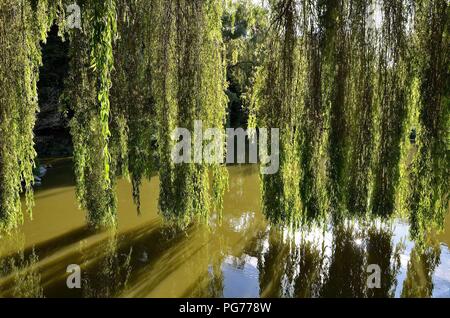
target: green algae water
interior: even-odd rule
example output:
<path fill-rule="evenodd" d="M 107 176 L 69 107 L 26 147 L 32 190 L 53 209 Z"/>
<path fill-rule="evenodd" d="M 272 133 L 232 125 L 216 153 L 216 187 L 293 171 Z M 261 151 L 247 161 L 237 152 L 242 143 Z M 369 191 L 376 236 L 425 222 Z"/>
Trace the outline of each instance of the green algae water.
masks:
<path fill-rule="evenodd" d="M 159 181 L 157 177 L 144 184 L 142 190 L 141 215 L 136 214 L 129 182 L 122 180 L 118 182 L 118 228 L 113 232 L 95 232 L 86 227 L 85 214 L 76 206 L 72 161 L 68 160 L 55 160 L 36 192 L 36 204 L 33 214 L 33 221 L 27 220 L 15 233 L 1 238 L 0 255 L 0 296 L 5 297 L 419 297 L 450 297 L 450 218 L 447 214 L 444 232 L 428 236 L 425 248 L 420 248 L 409 238 L 409 225 L 407 221 L 398 219 L 390 224 L 374 224 L 364 225 L 348 221 L 339 226 L 326 225 L 305 230 L 292 231 L 271 227 L 262 216 L 260 201 L 258 167 L 250 165 L 229 167 L 230 189 L 225 195 L 223 219 L 213 216 L 209 226 L 203 225 L 192 226 L 183 231 L 176 231 L 164 224 L 158 212 Z M 66 282 L 70 274 L 65 271 L 71 263 L 81 267 L 81 289 L 68 289 Z M 381 287 L 373 289 L 367 288 L 368 264 L 378 264 L 381 269 Z"/>

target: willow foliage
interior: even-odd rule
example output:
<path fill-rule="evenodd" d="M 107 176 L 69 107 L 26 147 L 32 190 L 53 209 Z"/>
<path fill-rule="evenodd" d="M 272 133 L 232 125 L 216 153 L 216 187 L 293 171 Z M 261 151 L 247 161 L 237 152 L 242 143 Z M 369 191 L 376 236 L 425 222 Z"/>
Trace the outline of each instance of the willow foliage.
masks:
<path fill-rule="evenodd" d="M 210 180 L 208 165 L 190 162 L 174 165 L 171 158 L 171 151 L 175 142 L 172 138 L 172 131 L 177 127 L 185 128 L 193 133 L 195 121 L 202 120 L 203 128 L 223 128 L 226 118 L 225 74 L 221 28 L 222 5 L 220 1 L 207 0 L 185 1 L 181 0 L 171 2 L 163 1 L 160 5 L 158 36 L 160 44 L 157 48 L 157 62 L 155 91 L 157 110 L 157 133 L 159 160 L 160 193 L 159 204 L 162 215 L 168 220 L 182 226 L 186 225 L 196 218 L 205 220 L 211 209 L 221 210 L 223 194 L 226 188 L 227 178 L 225 167 L 219 164 L 212 164 L 212 180 Z M 192 145 L 203 142 L 201 136 L 194 134 L 192 140 Z"/>
<path fill-rule="evenodd" d="M 0 172 L 0 228 L 9 230 L 22 222 L 21 193 L 25 194 L 28 211 L 33 205 L 34 158 L 33 129 L 38 109 L 36 85 L 41 61 L 40 43 L 44 42 L 50 26 L 56 21 L 62 37 L 68 34 L 71 46 L 70 74 L 66 82 L 65 100 L 75 115 L 71 121 L 78 202 L 88 213 L 88 223 L 95 227 L 113 226 L 116 222 L 116 180 L 119 176 L 131 178 L 134 198 L 139 210 L 141 181 L 158 171 L 160 183 L 159 206 L 162 215 L 171 222 L 185 227 L 196 219 L 207 220 L 211 211 L 221 212 L 228 178 L 224 164 L 198 162 L 174 164 L 171 155 L 175 142 L 171 132 L 178 127 L 194 131 L 202 120 L 201 132 L 192 136 L 192 146 L 206 146 L 203 136 L 208 128 L 224 128 L 227 118 L 226 71 L 250 98 L 250 127 L 280 128 L 280 171 L 275 175 L 261 175 L 263 210 L 270 222 L 296 227 L 332 215 L 336 221 L 344 215 L 389 217 L 397 210 L 408 211 L 412 225 L 412 235 L 421 237 L 431 225 L 442 226 L 448 206 L 448 133 L 449 129 L 448 80 L 449 11 L 447 1 L 377 0 L 270 0 L 264 11 L 228 2 L 225 8 L 251 12 L 247 27 L 259 25 L 267 32 L 264 39 L 259 31 L 249 35 L 251 43 L 243 49 L 245 37 L 233 38 L 237 23 L 235 13 L 228 12 L 224 20 L 232 28 L 223 30 L 222 19 L 225 2 L 216 0 L 103 0 L 81 1 L 82 29 L 70 29 L 66 23 L 63 0 L 3 0 L 0 4 Z M 257 16 L 265 14 L 269 11 L 270 21 L 254 22 Z M 243 68 L 240 58 L 257 59 Z M 416 133 L 415 140 L 408 141 L 411 129 Z M 227 51 L 223 42 L 222 33 L 227 36 Z M 221 135 L 221 145 L 226 144 L 225 136 Z"/>
<path fill-rule="evenodd" d="M 208 166 L 203 164 L 184 164 L 175 166 L 170 155 L 174 141 L 171 135 L 174 128 L 179 127 L 193 130 L 195 120 L 202 120 L 205 128 L 213 127 L 224 128 L 226 112 L 225 79 L 221 30 L 222 3 L 215 1 L 174 1 L 117 0 L 113 1 L 85 3 L 82 11 L 89 17 L 83 21 L 83 33 L 74 35 L 72 67 L 74 77 L 69 81 L 75 86 L 70 90 L 76 93 L 70 98 L 78 101 L 71 127 L 74 140 L 78 196 L 82 205 L 89 213 L 89 221 L 95 225 L 113 224 L 115 219 L 115 196 L 113 188 L 117 175 L 130 176 L 133 184 L 133 195 L 139 210 L 140 202 L 140 186 L 142 178 L 150 178 L 154 170 L 158 169 L 161 182 L 160 207 L 162 214 L 168 219 L 184 226 L 196 216 L 206 218 L 211 207 L 221 211 L 223 194 L 226 187 L 226 169 L 220 164 L 210 164 L 212 180 Z M 156 145 L 158 149 L 156 156 L 153 151 Z"/>
<path fill-rule="evenodd" d="M 389 217 L 407 203 L 413 223 L 413 232 L 421 231 L 431 222 L 442 224 L 448 204 L 448 148 L 446 144 L 448 125 L 448 100 L 445 96 L 448 58 L 445 47 L 448 43 L 448 8 L 444 2 L 410 1 L 370 1 L 348 0 L 324 1 L 279 0 L 270 2 L 271 25 L 265 46 L 267 50 L 263 66 L 259 70 L 252 97 L 252 126 L 281 127 L 280 174 L 272 176 L 262 176 L 262 191 L 265 214 L 274 222 L 295 225 L 311 218 L 330 215 L 337 220 L 346 213 L 356 217 L 374 216 Z M 411 128 L 417 132 L 417 143 L 413 148 L 409 144 Z M 291 177 L 300 181 L 298 186 L 292 186 Z"/>
<path fill-rule="evenodd" d="M 0 8 L 0 77 L 2 81 L 0 93 L 0 229 L 8 230 L 15 227 L 23 222 L 23 218 L 20 197 L 21 193 L 25 193 L 27 209 L 31 215 L 31 209 L 33 205 L 33 185 L 34 181 L 33 170 L 35 163 L 34 137 L 33 130 L 38 110 L 37 91 L 37 83 L 39 75 L 39 67 L 42 62 L 40 46 L 40 41 L 45 41 L 47 32 L 61 8 L 61 1 L 38 1 L 33 4 L 29 1 L 8 1 L 1 1 Z"/>
<path fill-rule="evenodd" d="M 362 1 L 353 1 L 353 13 L 350 17 L 350 27 L 351 33 L 349 39 L 350 44 L 349 57 L 351 67 L 349 71 L 349 85 L 348 110 L 353 115 L 348 118 L 349 139 L 351 143 L 349 149 L 349 161 L 351 166 L 348 170 L 348 175 L 346 181 L 348 185 L 346 199 L 347 209 L 353 215 L 364 215 L 368 211 L 369 191 L 372 180 L 372 173 L 371 169 L 374 144 L 373 140 L 375 127 L 374 126 L 375 91 L 376 49 L 374 43 L 376 36 L 375 16 L 374 7 L 370 2 Z"/>
<path fill-rule="evenodd" d="M 337 197 L 338 187 L 342 174 L 344 155 L 341 145 L 344 132 L 341 126 L 344 120 L 346 79 L 344 77 L 347 59 L 344 54 L 346 42 L 339 38 L 344 31 L 342 5 L 339 1 L 324 2 L 320 1 L 272 1 L 272 23 L 266 46 L 268 51 L 265 63 L 259 71 L 253 98 L 253 125 L 263 127 L 280 127 L 281 132 L 280 149 L 280 173 L 275 175 L 262 176 L 262 188 L 265 213 L 274 223 L 287 223 L 296 226 L 324 218 L 331 206 L 335 206 L 338 202 L 331 197 Z"/>
<path fill-rule="evenodd" d="M 328 180 L 327 185 L 330 208 L 335 215 L 342 212 L 345 208 L 346 192 L 345 178 L 347 166 L 348 146 L 347 148 L 349 118 L 348 114 L 349 92 L 349 45 L 348 17 L 351 4 L 350 1 L 335 0 L 333 1 L 317 1 L 317 9 L 319 17 L 319 45 L 321 58 L 320 62 L 321 68 L 321 97 L 321 103 L 326 115 L 326 132 L 327 172 Z"/>
<path fill-rule="evenodd" d="M 406 201 L 406 209 L 410 212 L 411 230 L 412 236 L 423 241 L 423 235 L 433 226 L 442 227 L 449 205 L 449 134 L 449 62 L 449 7 L 447 1 L 422 1 L 415 3 L 414 30 L 414 63 L 416 79 L 415 91 L 418 122 L 416 128 L 416 151 L 412 159 L 409 185 Z"/>
<path fill-rule="evenodd" d="M 371 200 L 372 213 L 381 216 L 390 216 L 395 210 L 395 197 L 399 182 L 399 167 L 402 136 L 405 132 L 404 128 L 409 90 L 409 82 L 411 74 L 409 69 L 407 43 L 406 25 L 408 17 L 406 3 L 402 1 L 382 1 L 382 14 L 381 38 L 377 79 L 377 95 L 376 142 L 373 192 Z"/>
<path fill-rule="evenodd" d="M 114 148 L 114 155 L 117 159 L 116 173 L 131 178 L 133 189 L 133 197 L 139 212 L 140 208 L 140 187 L 143 178 L 149 179 L 156 168 L 155 150 L 156 130 L 155 120 L 156 112 L 155 99 L 153 91 L 154 85 L 154 74 L 156 55 L 156 39 L 155 24 L 158 20 L 156 16 L 157 12 L 157 1 L 137 0 L 120 0 L 117 7 L 118 15 L 118 39 L 114 46 L 115 59 L 112 92 L 112 115 L 115 119 L 112 123 L 114 133 L 112 137 Z"/>
<path fill-rule="evenodd" d="M 114 187 L 116 175 L 114 170 L 116 158 L 112 157 L 110 151 L 110 114 L 111 110 L 110 103 L 111 74 L 113 67 L 113 41 L 116 35 L 116 5 L 114 0 L 106 1 L 92 1 L 82 4 L 83 19 L 82 30 L 74 29 L 70 31 L 71 51 L 70 73 L 67 82 L 67 97 L 75 114 L 71 122 L 71 131 L 74 147 L 75 173 L 77 180 L 77 197 L 81 207 L 87 210 L 88 214 L 87 219 L 89 224 L 95 227 L 108 227 L 115 224 L 116 202 Z"/>
<path fill-rule="evenodd" d="M 303 43 L 299 40 L 297 14 L 297 9 L 294 1 L 280 1 L 272 4 L 271 13 L 272 22 L 267 41 L 264 45 L 264 52 L 265 60 L 263 65 L 258 69 L 252 95 L 251 116 L 249 122 L 249 127 L 275 127 L 280 128 L 280 168 L 278 174 L 268 175 L 261 175 L 261 186 L 263 206 L 263 212 L 270 221 L 277 224 L 283 223 L 298 225 L 301 221 L 299 194 L 300 194 L 300 164 L 294 159 L 298 157 L 298 151 L 300 140 L 299 130 L 294 128 L 298 125 L 300 110 L 303 104 L 300 98 L 300 94 L 303 89 L 302 81 L 304 74 L 304 63 L 300 54 Z"/>

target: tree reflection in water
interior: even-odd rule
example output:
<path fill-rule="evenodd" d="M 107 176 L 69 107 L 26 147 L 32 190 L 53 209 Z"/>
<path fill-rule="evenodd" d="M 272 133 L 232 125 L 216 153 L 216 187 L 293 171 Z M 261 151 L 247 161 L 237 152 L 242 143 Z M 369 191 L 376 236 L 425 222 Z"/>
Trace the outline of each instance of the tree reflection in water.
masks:
<path fill-rule="evenodd" d="M 401 295 L 403 297 L 431 297 L 433 290 L 433 274 L 440 262 L 441 249 L 438 241 L 431 237 L 426 247 L 421 247 L 420 245 L 416 245 L 411 252 L 409 261 L 407 267 L 407 273 L 406 278 L 403 284 L 403 289 Z"/>
<path fill-rule="evenodd" d="M 38 266 L 39 258 L 35 252 L 34 248 L 26 251 L 24 249 L 25 238 L 23 234 L 16 232 L 2 238 L 2 244 L 0 244 L 0 255 L 9 255 L 0 259 L 0 297 L 40 298 L 43 298 L 43 289 L 41 281 L 41 274 Z"/>
<path fill-rule="evenodd" d="M 350 220 L 293 231 L 264 224 L 255 225 L 255 214 L 251 212 L 225 216 L 224 220 L 207 226 L 194 226 L 185 231 L 172 231 L 159 223 L 155 223 L 124 233 L 109 233 L 98 240 L 88 239 L 89 233 L 80 232 L 85 239 L 78 241 L 72 238 L 68 247 L 53 246 L 53 241 L 24 249 L 24 235 L 9 236 L 7 244 L 1 244 L 0 271 L 0 296 L 31 297 L 77 296 L 88 297 L 146 296 L 151 295 L 198 297 L 260 296 L 265 297 L 431 297 L 436 286 L 446 287 L 446 280 L 442 286 L 432 280 L 437 277 L 435 272 L 440 264 L 441 248 L 440 241 L 430 234 L 420 241 L 425 243 L 415 244 L 406 237 L 407 226 L 396 221 L 391 223 L 378 221 L 364 223 Z M 65 270 L 68 264 L 80 264 L 82 272 L 82 290 L 68 290 L 66 284 L 67 274 Z M 381 267 L 381 288 L 368 288 L 367 280 L 371 273 L 366 271 L 371 263 Z M 444 263 L 448 260 L 443 252 Z"/>
<path fill-rule="evenodd" d="M 394 232 L 392 224 L 374 224 L 367 226 L 348 221 L 333 226 L 328 230 L 317 230 L 304 233 L 291 233 L 278 229 L 270 229 L 261 239 L 259 245 L 259 252 L 258 265 L 261 296 L 268 297 L 394 297 L 398 284 L 397 278 L 400 272 L 401 264 L 400 259 L 405 249 L 404 242 L 394 243 L 393 236 Z M 432 279 L 433 273 L 439 263 L 440 246 L 438 242 L 420 253 L 417 246 L 412 250 L 407 270 L 407 277 L 403 284 L 402 296 L 408 297 L 415 296 L 427 297 L 431 296 L 433 288 Z M 368 288 L 367 280 L 372 272 L 366 272 L 369 264 L 378 264 L 381 269 L 381 275 L 380 288 Z"/>
<path fill-rule="evenodd" d="M 108 236 L 94 252 L 88 252 L 83 255 L 83 259 L 82 268 L 84 268 L 82 286 L 83 297 L 97 297 L 101 298 L 110 297 L 115 297 L 126 289 L 131 271 L 131 260 L 132 248 L 126 249 L 119 249 L 119 238 L 117 233 L 111 232 Z"/>

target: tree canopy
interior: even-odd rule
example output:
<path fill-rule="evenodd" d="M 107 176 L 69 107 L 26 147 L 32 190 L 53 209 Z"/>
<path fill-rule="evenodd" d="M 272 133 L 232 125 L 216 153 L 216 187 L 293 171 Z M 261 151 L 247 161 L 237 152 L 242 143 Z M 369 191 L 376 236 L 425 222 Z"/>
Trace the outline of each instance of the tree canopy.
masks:
<path fill-rule="evenodd" d="M 449 168 L 449 9 L 447 0 L 371 0 L 271 0 L 262 7 L 253 1 L 189 0 L 105 0 L 79 1 L 82 16 L 80 28 L 69 27 L 66 11 L 69 0 L 3 0 L 0 7 L 0 225 L 2 229 L 10 230 L 22 222 L 21 194 L 25 193 L 27 210 L 32 210 L 35 155 L 33 133 L 38 105 L 36 85 L 42 60 L 40 44 L 53 24 L 57 23 L 61 36 L 70 42 L 70 70 L 62 103 L 75 114 L 70 124 L 73 141 L 77 197 L 80 207 L 87 211 L 87 222 L 94 227 L 110 227 L 116 224 L 116 202 L 115 185 L 119 177 L 131 179 L 134 198 L 139 212 L 141 181 L 157 174 L 160 182 L 159 207 L 164 219 L 183 227 L 196 220 L 207 221 L 211 211 L 222 211 L 228 176 L 225 164 L 172 163 L 173 128 L 183 127 L 193 131 L 196 120 L 202 120 L 204 129 L 248 124 L 252 128 L 280 128 L 280 172 L 273 175 L 261 175 L 263 212 L 272 223 L 296 227 L 329 218 L 336 221 L 344 217 L 390 217 L 400 212 L 411 219 L 413 235 L 419 236 L 431 226 L 441 226 L 448 208 Z M 246 117 L 230 123 L 230 111 L 237 111 Z M 205 142 L 200 136 L 193 136 L 192 144 Z"/>

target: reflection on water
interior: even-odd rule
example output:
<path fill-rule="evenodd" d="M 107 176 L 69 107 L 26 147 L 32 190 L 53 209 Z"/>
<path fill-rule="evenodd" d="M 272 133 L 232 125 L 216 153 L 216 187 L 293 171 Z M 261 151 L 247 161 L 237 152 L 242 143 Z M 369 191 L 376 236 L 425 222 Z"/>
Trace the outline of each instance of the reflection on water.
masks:
<path fill-rule="evenodd" d="M 126 289 L 128 280 L 131 272 L 130 260 L 131 262 L 132 246 L 128 252 L 118 249 L 118 236 L 113 232 L 101 245 L 101 249 L 96 249 L 93 255 L 82 248 L 81 252 L 83 256 L 82 266 L 85 270 L 83 271 L 82 286 L 85 286 L 81 289 L 83 297 L 112 297 Z M 89 266 L 93 259 L 98 260 L 95 266 Z"/>
<path fill-rule="evenodd" d="M 140 217 L 133 205 L 130 185 L 124 181 L 119 182 L 119 227 L 116 232 L 93 232 L 85 227 L 84 213 L 76 208 L 70 161 L 57 161 L 53 166 L 37 193 L 33 222 L 27 221 L 17 234 L 0 238 L 0 296 L 29 297 L 297 297 L 450 297 L 450 254 L 448 248 L 450 241 L 449 217 L 443 234 L 428 236 L 426 246 L 419 248 L 408 237 L 408 224 L 400 220 L 391 224 L 377 223 L 366 225 L 348 221 L 343 224 L 333 224 L 295 232 L 270 227 L 261 215 L 257 166 L 230 167 L 230 191 L 225 198 L 225 208 L 222 222 L 211 221 L 210 226 L 195 225 L 182 232 L 165 227 L 157 213 L 158 182 L 156 178 L 145 184 L 142 190 L 143 197 Z M 78 264 L 81 269 L 82 289 L 67 289 L 66 280 L 69 274 L 66 270 L 69 264 Z M 368 274 L 367 267 L 371 264 L 378 264 L 381 269 L 381 289 L 370 289 L 367 284 Z"/>
<path fill-rule="evenodd" d="M 402 297 L 429 297 L 433 295 L 433 290 L 434 286 L 433 281 L 433 275 L 437 267 L 440 263 L 440 248 L 439 243 L 435 241 L 430 244 L 425 250 L 421 250 L 414 248 L 411 252 L 407 268 L 407 274 L 403 286 Z"/>
<path fill-rule="evenodd" d="M 41 275 L 37 268 L 37 264 L 39 260 L 33 249 L 26 253 L 24 250 L 24 238 L 22 233 L 12 233 L 10 236 L 1 238 L 0 253 L 3 256 L 0 260 L 0 286 L 2 287 L 0 290 L 4 296 L 15 297 L 26 297 L 39 298 L 43 297 L 43 290 L 41 286 Z M 16 252 L 10 255 L 4 253 L 6 246 L 10 249 L 14 249 Z"/>

